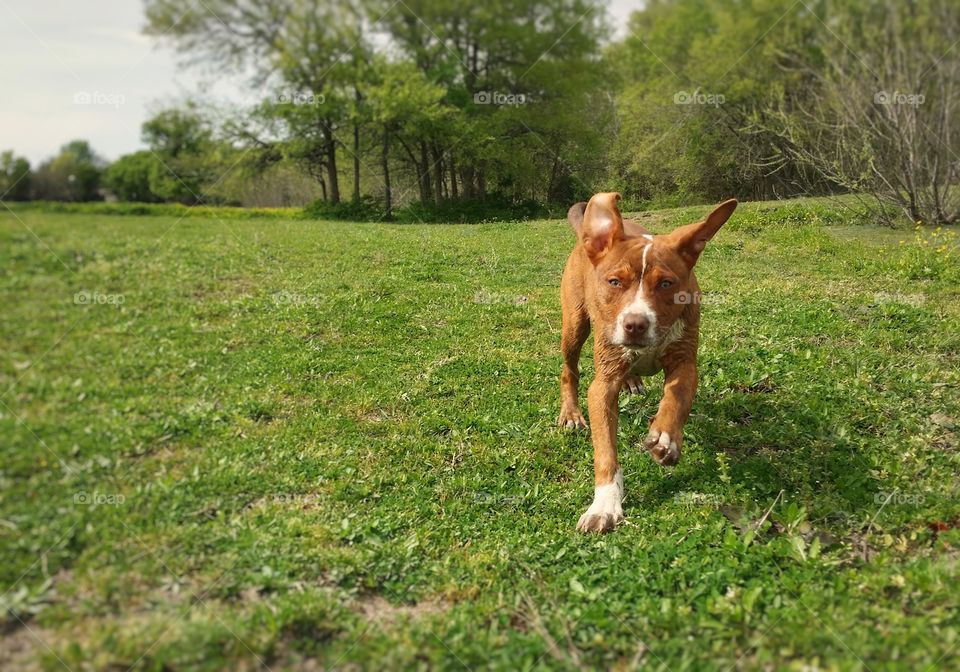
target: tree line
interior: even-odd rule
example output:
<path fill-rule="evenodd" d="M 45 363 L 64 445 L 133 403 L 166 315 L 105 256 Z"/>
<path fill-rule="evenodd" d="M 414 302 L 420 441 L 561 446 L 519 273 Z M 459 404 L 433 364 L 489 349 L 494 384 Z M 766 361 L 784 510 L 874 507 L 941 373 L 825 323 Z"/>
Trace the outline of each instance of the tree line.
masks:
<path fill-rule="evenodd" d="M 107 165 L 75 142 L 34 173 L 13 155 L 0 156 L 0 184 L 29 183 L 4 197 L 87 198 L 109 191 L 126 200 L 197 202 L 250 202 L 255 185 L 269 184 L 291 201 L 316 198 L 320 213 L 361 212 L 366 208 L 388 218 L 397 204 L 440 208 L 451 204 L 485 202 L 568 204 L 602 190 L 619 190 L 633 204 L 701 202 L 732 196 L 761 199 L 810 194 L 856 193 L 876 202 L 878 215 L 949 224 L 960 219 L 957 89 L 960 84 L 960 5 L 949 0 L 648 0 L 618 40 L 603 7 L 587 0 L 502 0 L 488 4 L 453 0 L 349 0 L 343 3 L 315 0 L 146 0 L 146 32 L 179 51 L 187 67 L 204 67 L 243 78 L 263 96 L 259 104 L 216 121 L 196 105 L 165 110 L 143 125 L 147 148 Z M 68 187 L 50 188 L 65 175 L 74 175 Z"/>

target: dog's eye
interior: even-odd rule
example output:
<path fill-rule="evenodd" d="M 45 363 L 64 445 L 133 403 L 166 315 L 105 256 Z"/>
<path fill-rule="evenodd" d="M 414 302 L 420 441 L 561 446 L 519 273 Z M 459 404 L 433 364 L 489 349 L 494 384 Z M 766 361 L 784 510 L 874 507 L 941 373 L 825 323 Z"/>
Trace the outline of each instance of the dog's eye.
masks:
<path fill-rule="evenodd" d="M 668 288 L 672 286 L 673 282 L 670 280 L 665 279 L 659 282 L 658 285 L 659 288 L 664 289 Z"/>
<path fill-rule="evenodd" d="M 608 281 L 611 286 L 617 288 L 621 287 L 621 281 L 617 278 L 610 278 Z"/>

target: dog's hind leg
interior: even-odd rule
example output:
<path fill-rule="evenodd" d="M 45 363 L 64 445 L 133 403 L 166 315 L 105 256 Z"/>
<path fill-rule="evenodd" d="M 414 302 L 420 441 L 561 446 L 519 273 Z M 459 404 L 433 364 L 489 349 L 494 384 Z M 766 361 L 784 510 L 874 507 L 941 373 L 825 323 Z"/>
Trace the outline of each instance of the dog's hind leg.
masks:
<path fill-rule="evenodd" d="M 643 382 L 641 377 L 629 373 L 625 378 L 620 390 L 630 394 L 643 394 L 644 390 Z"/>

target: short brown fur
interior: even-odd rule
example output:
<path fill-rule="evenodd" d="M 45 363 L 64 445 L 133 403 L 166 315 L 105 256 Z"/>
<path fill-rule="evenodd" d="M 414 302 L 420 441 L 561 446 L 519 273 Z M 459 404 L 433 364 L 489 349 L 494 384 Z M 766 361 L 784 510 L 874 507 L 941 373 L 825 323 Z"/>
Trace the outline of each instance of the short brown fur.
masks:
<path fill-rule="evenodd" d="M 602 193 L 569 209 L 568 219 L 578 239 L 566 265 L 561 282 L 562 334 L 561 409 L 558 424 L 568 428 L 587 427 L 578 403 L 579 355 L 592 326 L 594 334 L 595 377 L 588 389 L 588 407 L 594 450 L 595 486 L 611 484 L 619 468 L 617 458 L 618 396 L 622 389 L 636 389 L 638 376 L 665 371 L 664 394 L 643 445 L 660 465 L 669 466 L 679 461 L 683 431 L 697 387 L 697 353 L 700 318 L 699 289 L 693 269 L 705 245 L 735 210 L 738 201 L 731 199 L 717 206 L 703 221 L 678 228 L 670 234 L 654 236 L 637 222 L 623 220 L 617 206 L 620 194 Z M 585 516 L 577 527 L 583 531 L 609 531 L 620 521 L 608 517 Z M 640 294 L 647 315 L 656 316 L 653 321 L 629 312 Z M 618 320 L 639 327 L 630 333 L 623 326 L 623 342 L 618 341 Z M 644 325 L 655 322 L 656 326 L 644 331 Z"/>

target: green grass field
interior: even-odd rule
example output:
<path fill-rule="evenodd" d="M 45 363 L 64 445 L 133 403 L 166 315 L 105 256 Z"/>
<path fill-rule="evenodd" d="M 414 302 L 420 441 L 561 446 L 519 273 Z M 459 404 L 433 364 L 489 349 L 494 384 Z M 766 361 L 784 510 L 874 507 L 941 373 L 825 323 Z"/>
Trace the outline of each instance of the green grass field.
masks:
<path fill-rule="evenodd" d="M 0 213 L 0 352 L 0 581 L 6 618 L 0 636 L 0 669 L 86 670 L 421 669 L 957 669 L 960 664 L 960 276 L 955 238 L 853 225 L 828 205 L 802 201 L 779 207 L 745 204 L 702 256 L 697 272 L 706 298 L 700 355 L 701 383 L 678 468 L 663 470 L 638 448 L 660 394 L 655 377 L 645 395 L 623 398 L 620 440 L 628 523 L 605 537 L 576 534 L 575 523 L 593 496 L 590 436 L 558 431 L 559 322 L 558 282 L 573 236 L 562 221 L 462 226 L 355 224 L 266 219 L 131 217 L 33 212 Z M 646 218 L 658 232 L 707 212 L 707 207 L 655 213 Z M 593 372 L 588 351 L 583 360 L 585 382 Z"/>

